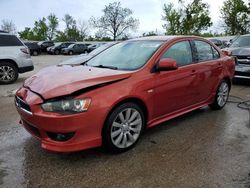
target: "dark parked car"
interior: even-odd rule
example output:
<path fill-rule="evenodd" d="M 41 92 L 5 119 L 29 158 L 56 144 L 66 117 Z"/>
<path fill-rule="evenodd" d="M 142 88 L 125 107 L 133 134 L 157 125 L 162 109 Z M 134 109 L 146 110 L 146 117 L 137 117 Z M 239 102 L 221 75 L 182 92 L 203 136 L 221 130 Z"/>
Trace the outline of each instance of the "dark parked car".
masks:
<path fill-rule="evenodd" d="M 242 35 L 235 39 L 228 49 L 232 52 L 232 55 L 236 57 L 237 61 L 236 60 L 235 74 L 234 78 L 237 79 L 248 79 L 250 82 L 250 34 L 246 35 Z"/>
<path fill-rule="evenodd" d="M 105 44 L 106 43 L 96 43 L 98 44 L 93 44 L 88 46 L 87 52 L 90 53 L 92 51 Z"/>
<path fill-rule="evenodd" d="M 42 53 L 43 52 L 46 52 L 48 47 L 54 46 L 54 42 L 52 41 L 44 41 L 42 42 L 38 42 L 38 44 L 41 48 Z"/>
<path fill-rule="evenodd" d="M 73 44 L 69 45 L 67 48 L 63 48 L 61 51 L 62 54 L 73 55 L 73 54 L 77 54 L 86 53 L 88 48 L 88 44 Z"/>
<path fill-rule="evenodd" d="M 50 54 L 60 55 L 58 54 L 60 54 L 62 49 L 65 48 L 66 48 L 70 45 L 75 43 L 72 42 L 64 42 L 66 43 L 61 43 L 54 46 L 50 48 L 49 48 L 47 52 Z"/>
<path fill-rule="evenodd" d="M 30 52 L 31 55 L 36 56 L 40 54 L 41 52 L 41 47 L 35 42 L 25 42 L 24 44 L 29 48 Z"/>
<path fill-rule="evenodd" d="M 118 42 L 110 42 L 108 43 L 107 43 L 87 54 L 82 54 L 64 61 L 59 65 L 78 65 L 83 64 L 92 58 L 101 53 L 112 46 L 115 46 L 113 45 L 120 43 Z"/>
<path fill-rule="evenodd" d="M 227 46 L 226 41 L 221 41 L 223 40 L 212 38 L 214 39 L 209 39 L 210 41 L 214 43 L 217 47 L 222 48 L 228 47 Z"/>

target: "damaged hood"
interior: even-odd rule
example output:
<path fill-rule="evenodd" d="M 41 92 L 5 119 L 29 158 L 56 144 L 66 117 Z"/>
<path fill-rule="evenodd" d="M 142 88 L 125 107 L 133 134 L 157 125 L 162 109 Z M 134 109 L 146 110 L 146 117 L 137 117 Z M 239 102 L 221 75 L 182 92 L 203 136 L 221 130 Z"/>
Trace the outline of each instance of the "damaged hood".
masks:
<path fill-rule="evenodd" d="M 226 48 L 232 52 L 232 55 L 237 56 L 250 56 L 250 47 L 237 47 L 233 48 Z"/>
<path fill-rule="evenodd" d="M 128 78 L 132 73 L 127 71 L 114 70 L 103 68 L 97 68 L 79 65 L 77 66 L 65 65 L 60 66 L 54 66 L 45 68 L 26 80 L 24 83 L 24 87 L 28 88 L 32 91 L 41 95 L 44 99 L 48 99 L 52 98 L 71 94 L 75 92 L 89 87 L 120 80 Z"/>

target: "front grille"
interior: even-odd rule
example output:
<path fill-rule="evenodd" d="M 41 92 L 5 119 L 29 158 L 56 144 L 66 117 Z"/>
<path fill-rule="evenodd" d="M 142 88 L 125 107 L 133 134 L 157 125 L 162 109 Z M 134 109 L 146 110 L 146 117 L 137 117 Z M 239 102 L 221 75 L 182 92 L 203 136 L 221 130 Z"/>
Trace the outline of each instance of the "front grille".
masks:
<path fill-rule="evenodd" d="M 32 113 L 31 110 L 30 106 L 21 99 L 20 97 L 16 96 L 15 95 L 16 106 L 21 109 L 25 111 L 25 112 Z"/>
<path fill-rule="evenodd" d="M 240 64 L 245 64 L 250 65 L 250 55 L 248 56 L 237 56 L 237 63 Z"/>

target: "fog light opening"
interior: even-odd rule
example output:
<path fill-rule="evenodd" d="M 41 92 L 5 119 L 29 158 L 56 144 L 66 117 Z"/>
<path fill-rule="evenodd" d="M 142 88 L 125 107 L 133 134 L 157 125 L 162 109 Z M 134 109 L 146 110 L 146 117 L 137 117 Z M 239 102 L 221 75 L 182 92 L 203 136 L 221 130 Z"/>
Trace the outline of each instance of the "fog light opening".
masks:
<path fill-rule="evenodd" d="M 74 132 L 66 133 L 59 133 L 47 132 L 48 137 L 53 140 L 55 141 L 59 141 L 62 142 L 70 140 L 74 135 L 75 134 Z"/>

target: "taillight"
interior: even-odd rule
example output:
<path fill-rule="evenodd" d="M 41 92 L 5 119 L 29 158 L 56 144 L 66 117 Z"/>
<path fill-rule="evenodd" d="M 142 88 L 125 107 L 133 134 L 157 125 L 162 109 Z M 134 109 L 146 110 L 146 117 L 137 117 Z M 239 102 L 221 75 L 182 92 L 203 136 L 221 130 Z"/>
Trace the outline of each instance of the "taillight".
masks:
<path fill-rule="evenodd" d="M 30 52 L 28 48 L 22 48 L 20 49 L 23 53 L 27 54 L 30 54 Z"/>

